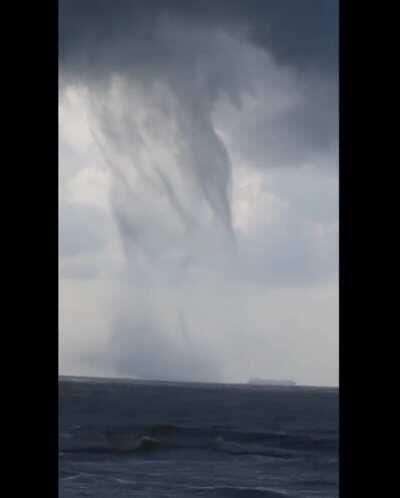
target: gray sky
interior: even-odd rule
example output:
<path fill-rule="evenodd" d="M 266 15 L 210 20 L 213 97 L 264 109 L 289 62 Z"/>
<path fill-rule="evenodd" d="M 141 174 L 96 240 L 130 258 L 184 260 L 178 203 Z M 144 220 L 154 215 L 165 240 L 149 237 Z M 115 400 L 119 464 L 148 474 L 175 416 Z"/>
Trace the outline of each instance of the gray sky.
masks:
<path fill-rule="evenodd" d="M 214 381 L 247 381 L 248 377 L 289 378 L 303 384 L 338 385 L 338 163 L 337 6 L 335 0 L 283 1 L 150 1 L 61 0 L 60 5 L 59 167 L 60 297 L 60 374 L 116 375 L 155 379 Z"/>

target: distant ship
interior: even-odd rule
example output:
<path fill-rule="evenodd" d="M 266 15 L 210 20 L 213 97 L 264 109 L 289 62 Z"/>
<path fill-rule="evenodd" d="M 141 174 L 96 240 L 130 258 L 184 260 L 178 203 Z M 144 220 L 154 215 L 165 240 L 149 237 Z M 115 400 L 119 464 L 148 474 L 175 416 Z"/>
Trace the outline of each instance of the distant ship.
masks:
<path fill-rule="evenodd" d="M 254 378 L 250 378 L 248 382 L 248 384 L 252 385 L 273 386 L 296 386 L 295 382 L 291 380 L 280 380 L 268 379 Z"/>

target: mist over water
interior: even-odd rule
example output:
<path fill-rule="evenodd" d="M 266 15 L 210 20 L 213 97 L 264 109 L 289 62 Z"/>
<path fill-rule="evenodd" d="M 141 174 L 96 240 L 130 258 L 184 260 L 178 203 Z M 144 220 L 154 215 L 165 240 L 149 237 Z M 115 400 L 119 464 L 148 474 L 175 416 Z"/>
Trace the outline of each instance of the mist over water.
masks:
<path fill-rule="evenodd" d="M 94 139 L 112 175 L 111 198 L 112 212 L 117 224 L 125 254 L 126 272 L 133 278 L 147 279 L 146 285 L 157 287 L 172 278 L 196 287 L 197 283 L 191 274 L 199 266 L 207 266 L 209 260 L 214 260 L 216 268 L 221 257 L 234 263 L 236 243 L 231 211 L 232 165 L 224 144 L 216 132 L 212 119 L 212 111 L 222 88 L 210 87 L 210 79 L 215 78 L 218 59 L 208 54 L 204 61 L 202 47 L 209 48 L 212 44 L 203 31 L 198 39 L 193 36 L 191 53 L 197 57 L 192 61 L 182 57 L 182 46 L 177 39 L 171 42 L 169 54 L 179 78 L 162 66 L 149 82 L 146 71 L 142 78 L 135 76 L 135 68 L 127 66 L 122 74 L 113 75 L 102 85 L 89 87 L 91 130 Z M 220 376 L 211 351 L 204 345 L 197 345 L 189 326 L 185 324 L 185 338 L 179 333 L 180 323 L 167 323 L 159 317 L 159 311 L 151 296 L 140 316 L 118 308 L 112 321 L 113 332 L 111 350 L 119 371 L 147 378 L 158 378 L 196 380 L 218 380 Z M 176 317 L 189 312 L 178 299 L 174 305 Z M 223 45 L 227 41 L 216 34 L 216 40 Z"/>
<path fill-rule="evenodd" d="M 211 366 L 211 354 L 204 350 L 194 349 L 190 331 L 185 329 L 185 337 L 180 336 L 179 323 L 161 317 L 154 296 L 157 288 L 172 278 L 179 284 L 187 279 L 187 272 L 198 264 L 202 265 L 203 250 L 195 243 L 200 240 L 203 246 L 209 245 L 205 256 L 211 255 L 213 243 L 207 239 L 219 237 L 222 243 L 232 251 L 234 239 L 228 195 L 230 165 L 223 147 L 208 128 L 212 125 L 199 123 L 202 119 L 186 118 L 187 124 L 171 131 L 172 137 L 168 135 L 167 119 L 156 108 L 154 119 L 143 126 L 130 117 L 135 109 L 128 97 L 123 100 L 126 114 L 115 118 L 112 103 L 98 120 L 108 163 L 113 171 L 111 201 L 113 214 L 118 226 L 125 255 L 126 270 L 129 278 L 141 280 L 150 294 L 144 308 L 134 313 L 130 304 L 128 309 L 116 309 L 112 327 L 113 333 L 111 348 L 118 370 L 145 378 L 194 379 L 212 380 L 217 368 Z M 202 148 L 195 143 L 203 133 L 213 136 L 209 146 L 217 148 L 215 153 L 206 152 L 200 157 Z M 176 316 L 185 311 L 183 303 L 178 300 L 173 304 Z M 211 162 L 210 177 L 202 173 Z M 135 295 L 130 293 L 133 301 Z"/>

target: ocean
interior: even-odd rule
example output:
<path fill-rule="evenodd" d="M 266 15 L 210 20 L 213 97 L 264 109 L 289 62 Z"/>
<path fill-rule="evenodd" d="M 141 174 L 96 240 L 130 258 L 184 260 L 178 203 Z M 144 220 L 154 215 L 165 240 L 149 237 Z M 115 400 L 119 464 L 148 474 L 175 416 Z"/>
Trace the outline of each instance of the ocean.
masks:
<path fill-rule="evenodd" d="M 277 498 L 281 497 L 338 498 L 338 389 L 296 387 L 275 387 L 217 384 L 202 384 L 101 379 L 65 378 L 59 380 L 59 498 L 92 497 L 100 498 L 121 497 L 177 498 L 196 497 L 254 497 Z"/>

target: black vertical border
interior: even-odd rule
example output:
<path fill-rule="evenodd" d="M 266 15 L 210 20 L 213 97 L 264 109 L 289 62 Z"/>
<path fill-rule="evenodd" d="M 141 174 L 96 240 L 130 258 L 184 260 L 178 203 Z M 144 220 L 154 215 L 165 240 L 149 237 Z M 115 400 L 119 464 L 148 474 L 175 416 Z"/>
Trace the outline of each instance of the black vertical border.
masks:
<path fill-rule="evenodd" d="M 56 498 L 58 494 L 58 181 L 58 0 L 40 0 L 11 6 L 14 12 L 2 12 L 3 27 L 9 31 L 3 50 L 10 58 L 10 65 L 4 65 L 3 79 L 10 85 L 8 91 L 4 92 L 2 103 L 11 108 L 10 119 L 2 119 L 8 135 L 2 146 L 10 153 L 2 156 L 2 171 L 11 175 L 10 180 L 2 178 L 2 194 L 8 197 L 2 219 L 9 222 L 9 227 L 3 229 L 3 244 L 10 253 L 3 261 L 3 266 L 10 274 L 9 285 L 3 284 L 3 292 L 12 298 L 2 308 L 7 317 L 2 320 L 3 360 L 8 360 L 2 387 L 10 391 L 9 396 L 3 395 L 2 411 L 10 418 L 10 425 L 3 424 L 3 436 L 10 438 L 9 450 L 4 451 L 6 465 L 4 475 L 7 484 L 6 495 L 15 496 L 37 495 Z"/>
<path fill-rule="evenodd" d="M 34 495 L 58 497 L 58 0 L 42 0 L 32 2 L 2 4 L 3 63 L 2 80 L 6 87 L 2 92 L 2 120 L 3 128 L 1 180 L 3 206 L 2 217 L 2 247 L 6 253 L 2 260 L 3 279 L 1 335 L 3 376 L 2 393 L 3 436 L 5 463 L 3 474 L 6 487 L 5 495 L 26 496 Z"/>
<path fill-rule="evenodd" d="M 58 240 L 59 187 L 58 152 L 59 148 L 58 137 L 58 57 L 59 35 L 59 0 L 48 0 L 44 2 L 35 2 L 35 6 L 39 7 L 45 26 L 39 37 L 41 51 L 44 55 L 43 62 L 46 66 L 43 70 L 43 91 L 49 103 L 45 116 L 47 122 L 46 135 L 42 137 L 46 158 L 46 178 L 43 183 L 47 191 L 40 200 L 40 210 L 43 214 L 45 228 L 44 261 L 49 271 L 49 292 L 47 298 L 49 303 L 45 310 L 49 310 L 47 319 L 48 323 L 46 338 L 47 345 L 43 347 L 49 357 L 49 365 L 44 361 L 48 373 L 43 372 L 42 378 L 46 376 L 46 384 L 47 390 L 44 394 L 42 404 L 49 420 L 46 430 L 49 443 L 48 457 L 44 468 L 48 477 L 44 484 L 44 489 L 39 490 L 42 496 L 52 496 L 57 497 L 59 493 L 59 461 L 58 442 L 59 438 L 58 387 L 59 332 L 58 328 L 59 320 L 59 303 Z"/>
<path fill-rule="evenodd" d="M 13 81 L 19 96 L 17 100 L 20 106 L 16 131 L 16 162 L 14 172 L 18 188 L 10 188 L 14 203 L 22 206 L 20 217 L 14 221 L 19 242 L 14 242 L 13 246 L 22 270 L 21 278 L 17 283 L 19 293 L 16 304 L 19 311 L 15 321 L 19 334 L 15 334 L 18 351 L 18 363 L 13 369 L 20 377 L 19 384 L 15 388 L 17 401 L 12 413 L 19 422 L 15 433 L 20 442 L 14 441 L 15 446 L 19 445 L 17 462 L 13 462 L 19 474 L 16 481 L 11 483 L 11 495 L 27 496 L 35 494 L 54 498 L 58 496 L 58 227 L 58 7 L 58 0 L 41 0 L 17 6 L 17 16 L 23 22 L 14 24 L 10 17 L 9 22 L 13 33 L 22 41 L 15 58 L 18 74 L 13 75 Z"/>
<path fill-rule="evenodd" d="M 354 226 L 353 219 L 354 211 L 352 207 L 354 188 L 354 173 L 352 133 L 354 126 L 353 97 L 354 66 L 353 21 L 353 9 L 351 0 L 340 0 L 339 9 L 339 182 L 339 386 L 340 392 L 339 399 L 340 465 L 339 482 L 340 498 L 349 498 L 358 496 L 358 492 L 354 470 L 355 455 L 354 450 L 354 432 L 356 420 L 352 407 L 357 386 L 353 383 L 352 374 L 352 363 L 354 359 L 351 349 L 351 336 L 355 331 L 352 319 L 352 298 L 355 291 L 353 274 L 354 262 Z"/>
<path fill-rule="evenodd" d="M 397 249 L 398 205 L 397 155 L 398 132 L 396 108 L 398 90 L 394 86 L 398 58 L 394 38 L 399 30 L 391 24 L 398 23 L 398 17 L 383 5 L 370 5 L 350 0 L 341 0 L 340 5 L 340 318 L 340 498 L 367 496 L 385 497 L 391 495 L 396 488 L 397 466 L 395 437 L 398 424 L 398 352 L 397 339 L 398 321 L 396 313 L 398 309 Z"/>

